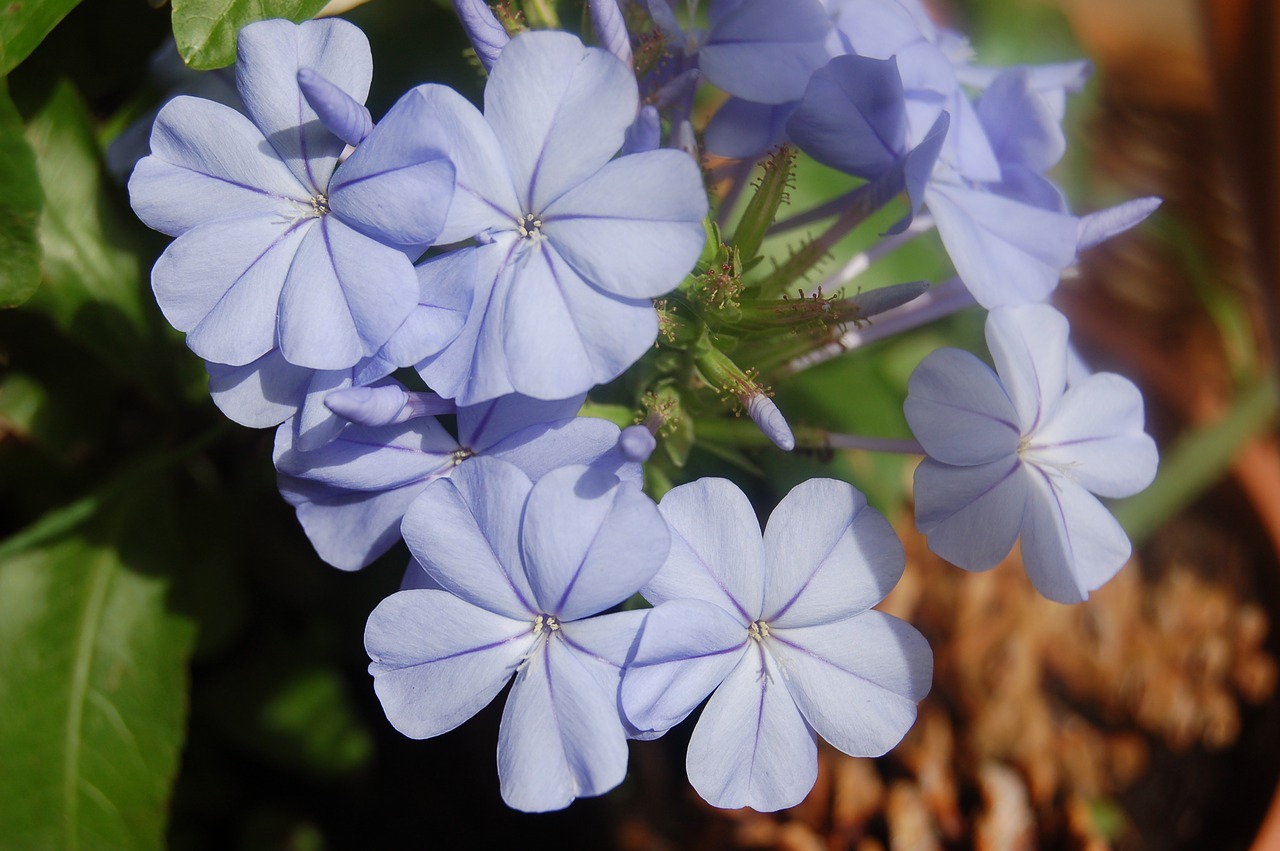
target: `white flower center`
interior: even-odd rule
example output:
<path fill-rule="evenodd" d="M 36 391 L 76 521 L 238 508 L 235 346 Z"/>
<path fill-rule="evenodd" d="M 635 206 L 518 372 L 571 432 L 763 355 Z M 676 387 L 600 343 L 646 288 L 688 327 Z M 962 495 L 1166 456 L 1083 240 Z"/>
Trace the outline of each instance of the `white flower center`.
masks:
<path fill-rule="evenodd" d="M 543 235 L 541 230 L 543 223 L 540 217 L 533 214 L 527 214 L 522 218 L 516 220 L 516 229 L 521 238 L 530 239 L 542 239 Z"/>
<path fill-rule="evenodd" d="M 764 642 L 762 641 L 770 635 L 770 626 L 763 620 L 757 620 L 748 627 L 748 637 L 758 642 Z"/>
<path fill-rule="evenodd" d="M 559 630 L 561 626 L 560 622 L 556 616 L 550 615 L 538 615 L 533 623 L 533 630 L 534 635 L 541 635 L 545 632 L 549 635 Z"/>

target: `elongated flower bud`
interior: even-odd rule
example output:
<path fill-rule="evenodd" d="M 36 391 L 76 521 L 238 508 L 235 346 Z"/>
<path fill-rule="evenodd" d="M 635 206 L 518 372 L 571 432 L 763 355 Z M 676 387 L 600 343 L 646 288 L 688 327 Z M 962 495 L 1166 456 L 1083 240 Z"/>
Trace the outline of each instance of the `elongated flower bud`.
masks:
<path fill-rule="evenodd" d="M 316 112 L 324 126 L 346 143 L 354 146 L 360 144 L 372 130 L 373 124 L 369 110 L 337 86 L 313 69 L 304 67 L 297 71 L 297 82 L 308 103 Z"/>
<path fill-rule="evenodd" d="M 502 49 L 510 39 L 507 33 L 484 0 L 453 0 L 453 6 L 472 44 L 477 56 L 486 70 L 491 69 Z"/>
<path fill-rule="evenodd" d="M 625 22 L 618 6 L 617 0 L 588 0 L 593 27 L 602 46 L 627 65 L 630 70 L 635 67 L 629 36 L 626 29 Z"/>
<path fill-rule="evenodd" d="M 381 426 L 404 422 L 415 417 L 455 413 L 456 407 L 452 401 L 443 399 L 434 393 L 411 393 L 396 385 L 377 387 L 353 387 L 328 393 L 324 400 L 325 405 L 334 413 L 354 423 L 367 426 Z"/>

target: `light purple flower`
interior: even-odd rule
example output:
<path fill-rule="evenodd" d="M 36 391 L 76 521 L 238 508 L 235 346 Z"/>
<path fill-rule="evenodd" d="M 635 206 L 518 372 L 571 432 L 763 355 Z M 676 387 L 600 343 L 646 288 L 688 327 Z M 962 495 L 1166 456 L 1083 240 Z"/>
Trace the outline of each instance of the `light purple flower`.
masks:
<path fill-rule="evenodd" d="M 444 288 L 472 281 L 471 312 L 460 335 L 442 352 L 423 361 L 418 371 L 434 390 L 466 406 L 513 392 L 544 399 L 565 398 L 616 377 L 649 349 L 657 335 L 657 317 L 650 299 L 674 288 L 690 270 L 702 250 L 707 202 L 697 164 L 679 151 L 655 150 L 614 158 L 638 112 L 636 82 L 624 64 L 603 50 L 585 47 L 572 35 L 547 31 L 521 34 L 504 47 L 487 81 L 483 115 L 454 92 L 437 86 L 423 86 L 406 96 L 416 98 L 424 132 L 433 133 L 456 165 L 458 190 L 441 243 L 476 237 L 479 245 L 429 260 L 419 268 L 422 278 Z"/>
<path fill-rule="evenodd" d="M 281 494 L 297 511 L 299 520 L 320 557 L 339 569 L 355 570 L 366 566 L 399 541 L 401 520 L 413 500 L 435 479 L 450 476 L 480 457 L 492 456 L 516 465 L 534 481 L 560 466 L 591 465 L 639 486 L 641 479 L 640 464 L 625 456 L 617 426 L 602 419 L 576 416 L 583 397 L 548 402 L 513 395 L 457 410 L 458 439 L 449 434 L 433 416 L 412 415 L 415 401 L 396 384 L 370 388 L 354 388 L 335 393 L 329 406 L 353 414 L 355 406 L 371 410 L 390 397 L 400 398 L 409 415 L 382 417 L 382 424 L 352 422 L 325 446 L 305 451 L 299 448 L 298 428 L 288 421 L 277 430 L 274 456 Z M 343 405 L 355 396 L 355 405 Z"/>
<path fill-rule="evenodd" d="M 239 33 L 236 78 L 246 115 L 216 102 L 179 96 L 162 109 L 151 135 L 151 155 L 139 162 L 129 183 L 133 208 L 148 225 L 176 238 L 153 267 L 152 286 L 165 317 L 186 335 L 189 347 L 208 362 L 243 367 L 278 347 L 289 364 L 320 370 L 345 369 L 377 353 L 413 310 L 420 290 L 411 263 L 440 233 L 453 191 L 453 167 L 439 151 L 423 144 L 399 103 L 344 162 L 345 141 L 326 127 L 299 85 L 299 74 L 331 120 L 342 117 L 344 134 L 360 134 L 360 111 L 372 74 L 368 43 L 358 28 L 338 19 L 301 23 L 273 20 L 248 25 Z"/>
<path fill-rule="evenodd" d="M 877 756 L 894 746 L 914 722 L 917 702 L 928 692 L 933 658 L 924 637 L 906 622 L 870 609 L 890 591 L 904 569 L 904 552 L 890 525 L 852 485 L 828 479 L 812 479 L 794 488 L 775 509 L 762 536 L 751 504 L 732 483 L 719 479 L 703 479 L 671 490 L 658 506 L 673 532 L 671 552 L 661 570 L 640 592 L 657 606 L 648 613 L 624 675 L 620 694 L 624 713 L 639 730 L 663 731 L 680 722 L 714 690 L 693 732 L 687 758 L 689 781 L 702 797 L 714 806 L 772 811 L 800 803 L 817 779 L 817 735 L 847 754 Z"/>
<path fill-rule="evenodd" d="M 916 521 L 933 551 L 966 570 L 986 570 L 1003 560 L 1021 535 L 1023 560 L 1033 584 L 1044 596 L 1063 603 L 1080 602 L 1118 571 L 1131 554 L 1130 540 L 1096 495 L 1121 498 L 1141 491 L 1154 479 L 1157 463 L 1156 445 L 1143 430 L 1143 398 L 1131 382 L 1111 373 L 1097 373 L 1067 387 L 1067 319 L 1047 305 L 1032 305 L 994 309 L 987 319 L 986 334 L 996 372 L 968 352 L 943 348 L 929 355 L 911 376 L 905 416 L 927 455 L 915 473 Z"/>
<path fill-rule="evenodd" d="M 589 468 L 561 468 L 533 484 L 518 468 L 494 459 L 479 459 L 450 478 L 431 483 L 405 517 L 404 532 L 413 554 L 443 590 L 404 590 L 385 599 L 369 617 L 365 638 L 375 689 L 391 724 L 410 738 L 434 737 L 458 726 L 490 702 L 515 675 L 499 730 L 498 767 L 502 797 L 508 805 L 528 812 L 561 809 L 578 797 L 601 795 L 623 781 L 627 762 L 627 730 L 616 706 L 620 670 L 645 612 L 601 613 L 630 596 L 658 570 L 670 545 L 668 531 L 654 504 L 635 487 Z"/>

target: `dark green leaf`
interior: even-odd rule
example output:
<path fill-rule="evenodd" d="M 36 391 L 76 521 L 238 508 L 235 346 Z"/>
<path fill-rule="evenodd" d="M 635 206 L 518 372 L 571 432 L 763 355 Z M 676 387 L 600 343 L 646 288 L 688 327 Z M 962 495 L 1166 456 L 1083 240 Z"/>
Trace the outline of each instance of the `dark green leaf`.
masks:
<path fill-rule="evenodd" d="M 80 0 L 11 0 L 0 7 L 0 75 L 6 75 L 33 51 L 64 16 L 78 4 Z"/>
<path fill-rule="evenodd" d="M 173 28 L 179 50 L 185 62 L 192 68 L 208 70 L 226 66 L 234 63 L 236 38 L 240 29 L 249 23 L 270 18 L 285 18 L 297 22 L 311 18 L 326 4 L 326 0 L 173 0 Z"/>
<path fill-rule="evenodd" d="M 130 226 L 134 215 L 122 206 L 105 185 L 92 123 L 85 106 L 70 85 L 63 82 L 32 119 L 27 130 L 45 193 L 45 206 L 40 230 L 45 283 L 28 304 L 44 313 L 120 375 L 136 385 L 154 387 L 153 377 L 169 367 L 167 362 L 144 344 L 158 335 L 159 317 L 143 272 L 138 229 Z"/>
<path fill-rule="evenodd" d="M 42 196 L 34 155 L 24 136 L 21 119 L 9 98 L 4 80 L 0 78 L 0 307 L 13 307 L 25 301 L 37 290 L 40 279 L 40 249 L 38 230 Z M 0 21 L 5 21 L 4 13 L 0 13 Z"/>
<path fill-rule="evenodd" d="M 86 530 L 105 538 L 69 537 L 6 557 L 0 565 L 0 746 L 0 835 L 11 848 L 123 849 L 162 848 L 168 799 L 185 731 L 187 662 L 194 638 L 194 626 L 166 606 L 169 584 L 157 567 L 156 528 L 135 522 L 130 529 L 98 523 Z"/>

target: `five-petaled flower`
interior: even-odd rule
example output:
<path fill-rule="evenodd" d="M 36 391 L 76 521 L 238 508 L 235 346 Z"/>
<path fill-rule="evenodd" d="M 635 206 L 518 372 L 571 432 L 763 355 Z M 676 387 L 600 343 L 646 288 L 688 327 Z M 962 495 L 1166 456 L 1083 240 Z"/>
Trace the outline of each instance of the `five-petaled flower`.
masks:
<path fill-rule="evenodd" d="M 996 372 L 970 353 L 942 348 L 925 358 L 910 379 L 905 411 L 909 424 L 927 454 L 915 473 L 916 522 L 934 552 L 968 570 L 988 570 L 1004 558 L 1021 535 L 1023 561 L 1036 588 L 1046 597 L 1066 604 L 1081 601 L 1112 577 L 1130 556 L 1130 541 L 1107 508 L 1094 496 L 1124 497 L 1144 489 L 1154 478 L 1157 462 L 1155 443 L 1143 430 L 1143 399 L 1134 384 L 1113 373 L 1097 373 L 1067 387 L 1067 319 L 1047 304 L 995 309 L 987 317 L 986 336 Z"/>
<path fill-rule="evenodd" d="M 882 600 L 904 571 L 904 551 L 888 522 L 850 484 L 828 479 L 812 479 L 794 488 L 776 507 L 762 535 L 754 511 L 743 493 L 725 479 L 701 479 L 668 492 L 659 507 L 672 530 L 672 549 L 660 573 L 640 591 L 656 607 L 648 613 L 623 677 L 620 696 L 627 719 L 639 730 L 664 731 L 683 720 L 713 690 L 692 734 L 686 764 L 691 785 L 714 806 L 771 811 L 795 805 L 809 793 L 817 777 L 817 735 L 851 756 L 881 756 L 908 731 L 931 682 L 932 656 L 925 639 L 908 623 L 869 608 Z"/>
<path fill-rule="evenodd" d="M 533 483 L 517 467 L 487 456 L 466 463 L 451 477 L 430 482 L 407 512 L 402 529 L 412 553 L 442 589 L 400 591 L 383 601 L 370 616 L 365 637 L 375 689 L 391 723 L 411 738 L 428 738 L 455 728 L 489 703 L 515 674 L 499 732 L 498 761 L 502 798 L 517 810 L 540 811 L 564 808 L 577 797 L 599 795 L 618 785 L 626 774 L 628 731 L 616 707 L 620 671 L 644 614 L 641 610 L 599 615 L 636 592 L 661 566 L 669 545 L 669 533 L 655 506 L 638 488 L 594 467 L 561 467 Z"/>
<path fill-rule="evenodd" d="M 299 84 L 299 75 L 332 100 L 363 101 L 373 73 L 367 40 L 356 26 L 331 18 L 297 25 L 279 19 L 251 24 L 239 33 L 236 80 L 248 117 L 227 106 L 198 98 L 176 97 L 159 113 L 151 137 L 151 155 L 138 162 L 129 184 L 133 209 L 147 225 L 177 238 L 154 265 L 151 284 L 168 321 L 186 334 L 191 350 L 212 363 L 242 367 L 278 348 L 289 363 L 310 369 L 341 370 L 377 353 L 418 304 L 420 288 L 412 263 L 439 235 L 452 199 L 454 168 L 441 151 L 423 142 L 397 105 L 343 162 L 346 142 L 325 125 Z"/>

